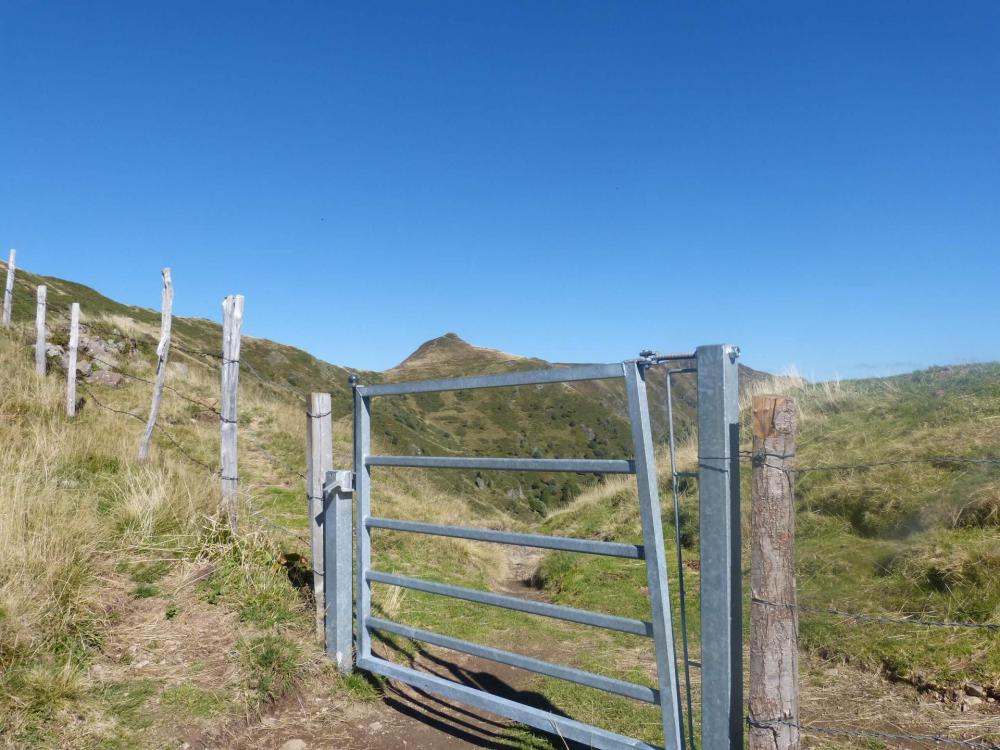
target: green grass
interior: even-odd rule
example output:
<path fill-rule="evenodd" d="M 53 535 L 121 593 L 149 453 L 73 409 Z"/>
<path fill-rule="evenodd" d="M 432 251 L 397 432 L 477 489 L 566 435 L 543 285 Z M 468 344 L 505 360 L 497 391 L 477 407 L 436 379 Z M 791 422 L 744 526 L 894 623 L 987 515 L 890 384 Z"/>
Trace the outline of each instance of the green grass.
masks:
<path fill-rule="evenodd" d="M 301 650 L 297 644 L 285 636 L 275 632 L 241 641 L 237 644 L 241 666 L 246 677 L 246 683 L 250 694 L 260 701 L 266 701 L 279 696 L 291 688 L 297 675 L 302 657 Z"/>
<path fill-rule="evenodd" d="M 210 718 L 223 712 L 227 706 L 227 701 L 224 695 L 189 685 L 180 685 L 164 690 L 160 695 L 160 703 L 174 710 L 184 718 Z M 255 663 L 255 669 L 260 668 Z"/>
<path fill-rule="evenodd" d="M 819 607 L 911 618 L 981 622 L 1000 622 L 1000 552 L 997 548 L 1000 471 L 997 467 L 937 461 L 896 466 L 806 473 L 797 477 L 797 576 L 800 602 Z M 795 394 L 807 415 L 798 435 L 798 466 L 856 463 L 937 456 L 1000 456 L 1000 365 L 983 365 L 933 370 L 896 378 L 847 384 L 837 398 L 825 398 L 809 387 Z M 973 681 L 994 685 L 1000 682 L 1000 635 L 989 631 L 859 623 L 823 613 L 801 613 L 802 645 L 817 653 L 947 686 Z M 606 559 L 557 553 L 548 557 L 540 569 L 545 591 L 555 602 L 640 617 L 644 598 L 635 594 L 645 581 L 640 567 L 630 574 Z M 639 530 L 633 490 L 624 489 L 570 514 L 557 515 L 543 524 L 544 531 L 635 542 Z M 682 532 L 687 560 L 697 559 L 697 505 L 690 488 L 683 497 Z M 689 583 L 689 628 L 697 647 L 697 589 Z M 743 467 L 744 510 L 749 510 L 749 467 Z M 668 540 L 674 536 L 669 516 L 664 531 Z M 743 562 L 749 571 L 749 548 Z"/>
<path fill-rule="evenodd" d="M 208 603 L 228 605 L 238 612 L 241 620 L 265 629 L 284 624 L 305 624 L 307 617 L 303 599 L 293 588 L 278 561 L 279 551 L 271 543 L 237 540 L 230 544 L 218 548 L 219 556 L 215 558 L 216 571 L 199 587 Z"/>
<path fill-rule="evenodd" d="M 214 573 L 197 587 L 204 600 L 239 613 L 244 636 L 237 649 L 246 689 L 255 701 L 266 701 L 292 686 L 305 657 L 293 636 L 312 629 L 306 600 L 290 586 L 275 543 L 214 537 L 175 511 L 156 511 L 144 528 L 128 509 L 156 491 L 155 470 L 138 470 L 127 455 L 95 442 L 45 463 L 60 496 L 71 497 L 82 512 L 92 507 L 98 519 L 94 548 L 68 555 L 51 575 L 53 606 L 44 637 L 28 651 L 17 638 L 0 639 L 0 732 L 26 745 L 49 742 L 58 712 L 98 700 L 123 728 L 106 746 L 128 746 L 130 726 L 141 732 L 151 700 L 163 687 L 143 682 L 86 687 L 85 668 L 101 637 L 99 610 L 79 592 L 96 590 L 92 556 L 120 551 L 199 557 L 214 564 Z M 894 616 L 981 621 L 1000 621 L 1000 474 L 995 467 L 936 462 L 846 471 L 818 471 L 797 476 L 799 600 L 811 605 Z M 896 378 L 801 388 L 794 394 L 804 409 L 797 460 L 800 466 L 947 455 L 1000 456 L 1000 364 L 935 369 Z M 425 395 L 377 401 L 372 432 L 379 451 L 388 453 L 628 458 L 631 446 L 620 384 L 581 384 Z M 650 684 L 648 641 L 454 600 L 375 586 L 375 610 L 395 620 L 510 650 L 524 650 L 600 673 Z M 477 519 L 585 538 L 635 542 L 641 539 L 634 489 L 612 483 L 600 501 L 575 507 L 572 498 L 601 484 L 595 476 L 458 472 L 410 473 L 444 496 L 462 498 Z M 802 612 L 802 644 L 818 654 L 951 686 L 970 680 L 995 686 L 1000 680 L 1000 640 L 987 631 L 932 629 L 861 623 L 815 612 Z M 545 558 L 538 577 L 545 597 L 554 602 L 641 619 L 649 617 L 643 567 L 626 561 L 558 553 Z M 496 584 L 495 559 L 459 542 L 376 532 L 376 568 L 484 589 Z M 346 433 L 350 397 L 345 371 L 272 341 L 245 340 L 244 359 L 255 373 L 295 391 L 332 390 L 338 436 Z M 528 684 L 569 716 L 659 742 L 657 710 L 559 681 L 536 678 Z M 489 354 L 449 337 L 431 343 L 447 357 L 414 362 L 391 374 L 360 373 L 364 382 L 526 369 L 548 364 Z M 275 472 L 250 464 L 246 473 L 256 482 L 289 484 L 258 491 L 256 508 L 288 529 L 307 527 L 303 493 L 285 469 Z M 159 313 L 127 307 L 71 282 L 48 280 L 53 311 L 81 300 L 86 318 L 121 314 L 155 330 Z M 297 466 L 302 460 L 302 439 L 261 400 L 246 411 L 262 444 L 281 461 Z M 60 412 L 59 393 L 41 405 L 35 392 L 8 379 L 2 402 L 5 425 L 44 424 Z M 173 433 L 213 467 L 217 461 L 215 435 L 189 404 L 164 414 Z M 234 701 L 186 687 L 159 692 L 159 704 L 178 715 L 200 720 L 227 712 Z M 217 323 L 177 318 L 174 335 L 181 345 L 215 352 L 222 336 Z M 128 564 L 135 597 L 157 596 L 171 563 L 151 560 Z M 697 487 L 683 486 L 681 536 L 687 560 L 698 562 Z M 678 433 L 688 435 L 694 399 L 693 380 L 684 375 L 677 380 Z M 96 329 L 149 359 L 154 336 L 125 334 L 99 322 Z M 378 696 L 378 683 L 349 678 L 337 681 L 339 689 L 362 701 Z M 697 656 L 697 569 L 687 571 L 689 627 Z M 143 410 L 147 392 L 127 386 L 108 395 L 122 408 Z M 416 644 L 389 638 L 383 646 L 405 661 L 418 657 Z M 33 321 L 33 300 L 21 290 L 16 298 L 15 321 Z M 514 728 L 509 735 L 524 747 L 546 746 L 548 741 Z M 649 375 L 650 403 L 662 404 L 662 382 L 654 369 Z M 427 491 L 419 508 L 431 521 L 440 509 Z M 674 611 L 679 605 L 674 557 L 668 553 Z M 657 439 L 663 438 L 663 409 L 652 409 Z M 194 368 L 204 359 L 177 351 L 176 360 Z M 177 493 L 183 503 L 198 493 L 192 480 Z M 299 410 L 288 391 L 276 389 L 274 399 Z M 0 608 L 0 636 L 17 616 Z M 177 486 L 176 469 L 162 470 L 159 480 Z M 177 604 L 164 601 L 164 620 L 178 616 Z M 18 725 L 4 712 L 16 695 Z M 85 409 L 78 425 L 103 424 Z M 749 506 L 748 473 L 743 478 L 745 509 Z M 53 339 L 64 337 L 62 323 L 54 322 Z M 149 298 L 156 300 L 159 281 L 153 276 Z M 19 575 L 40 576 L 31 563 Z M 670 495 L 661 487 L 665 516 Z M 664 536 L 674 538 L 668 517 Z M 24 281 L 43 281 L 22 271 Z"/>

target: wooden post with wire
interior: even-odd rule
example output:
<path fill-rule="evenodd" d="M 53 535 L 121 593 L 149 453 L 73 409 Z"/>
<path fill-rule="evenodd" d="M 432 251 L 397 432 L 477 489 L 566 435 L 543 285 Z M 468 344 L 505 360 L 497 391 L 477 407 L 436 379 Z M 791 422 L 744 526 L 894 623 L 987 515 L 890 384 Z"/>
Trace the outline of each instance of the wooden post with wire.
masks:
<path fill-rule="evenodd" d="M 314 585 L 316 632 L 318 638 L 323 640 L 325 633 L 325 613 L 326 609 L 324 549 L 324 525 L 325 517 L 324 488 L 327 472 L 332 470 L 332 436 L 331 395 L 327 393 L 312 393 L 306 400 L 306 434 L 307 456 L 306 485 L 310 526 L 311 560 Z"/>
<path fill-rule="evenodd" d="M 223 510 L 228 519 L 230 530 L 235 534 L 237 529 L 238 471 L 237 448 L 237 404 L 242 321 L 244 309 L 244 297 L 240 295 L 230 295 L 223 300 L 223 345 L 221 375 L 220 443 L 222 500 Z"/>
<path fill-rule="evenodd" d="M 68 350 L 67 377 L 67 393 L 66 400 L 67 416 L 73 418 L 76 414 L 76 386 L 79 333 L 80 303 L 72 303 L 71 310 Z"/>
<path fill-rule="evenodd" d="M 148 456 L 154 431 L 167 372 L 167 363 L 169 352 L 171 335 L 173 291 L 170 268 L 163 268 L 161 272 L 163 286 L 162 295 L 161 330 L 157 351 L 157 368 L 150 410 L 145 430 L 141 440 L 138 458 L 140 462 L 144 462 Z"/>
<path fill-rule="evenodd" d="M 795 514 L 792 472 L 795 451 L 796 405 L 792 398 L 760 394 L 752 400 L 753 444 L 752 450 L 751 577 L 749 736 L 751 750 L 796 750 L 800 749 L 798 658 L 798 616 L 794 566 L 794 536 Z"/>
<path fill-rule="evenodd" d="M 4 327 L 11 327 L 14 281 L 15 283 L 16 249 L 10 249 L 9 260 L 7 266 L 3 306 L 2 322 Z"/>
<path fill-rule="evenodd" d="M 38 285 L 37 290 L 36 323 L 36 333 L 35 356 L 36 373 L 41 376 L 45 376 L 47 371 L 46 352 L 46 322 L 47 288 L 45 285 Z"/>

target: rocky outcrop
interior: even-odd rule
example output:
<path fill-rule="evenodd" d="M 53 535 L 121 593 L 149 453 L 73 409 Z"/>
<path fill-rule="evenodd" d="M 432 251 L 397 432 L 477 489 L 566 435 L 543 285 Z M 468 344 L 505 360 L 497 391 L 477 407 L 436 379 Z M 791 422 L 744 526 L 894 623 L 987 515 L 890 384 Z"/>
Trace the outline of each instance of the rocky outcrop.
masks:
<path fill-rule="evenodd" d="M 87 382 L 91 384 L 101 385 L 109 387 L 117 387 L 122 384 L 124 377 L 118 373 L 108 370 L 97 370 L 87 377 Z"/>

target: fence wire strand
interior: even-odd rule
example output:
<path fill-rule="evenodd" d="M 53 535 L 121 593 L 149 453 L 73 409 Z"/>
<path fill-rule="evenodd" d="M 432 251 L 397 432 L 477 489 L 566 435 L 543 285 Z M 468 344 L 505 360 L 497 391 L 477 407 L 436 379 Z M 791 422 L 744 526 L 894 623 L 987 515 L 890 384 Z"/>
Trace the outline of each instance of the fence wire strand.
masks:
<path fill-rule="evenodd" d="M 878 460 L 869 462 L 826 464 L 788 468 L 768 463 L 768 459 L 787 460 L 795 456 L 740 450 L 736 459 L 785 472 L 789 475 L 819 472 L 855 471 L 905 465 L 932 464 L 975 465 L 992 467 L 1000 465 L 1000 458 L 992 456 L 960 456 L 946 455 Z M 750 728 L 773 730 L 777 726 L 793 727 L 804 733 L 884 741 L 933 743 L 980 750 L 1000 750 L 1000 745 L 980 740 L 964 740 L 944 736 L 879 732 L 843 726 L 815 726 L 784 719 L 762 720 L 746 717 Z M 793 609 L 803 612 L 836 616 L 852 621 L 907 626 L 973 629 L 1000 632 L 1000 623 L 969 622 L 903 617 L 847 611 L 839 608 L 775 602 L 753 597 L 750 602 L 760 605 Z M 191 356 L 212 360 L 220 367 L 237 363 L 245 373 L 264 386 L 302 398 L 302 393 L 287 385 L 263 378 L 245 358 L 231 360 L 220 354 L 192 348 L 173 340 L 170 347 Z M 156 434 L 162 435 L 181 456 L 218 478 L 240 481 L 238 477 L 225 477 L 218 469 L 193 455 L 171 431 L 158 424 Z M 256 525 L 267 527 L 309 545 L 311 540 L 302 532 L 289 528 L 266 517 L 261 508 L 250 504 L 250 517 Z M 304 480 L 306 474 L 279 458 L 252 437 L 249 444 L 274 467 L 291 473 Z M 99 407 L 110 412 L 143 422 L 146 418 L 132 412 L 114 407 L 99 399 L 85 383 L 79 383 L 80 390 Z M 218 408 L 192 397 L 169 385 L 164 385 L 165 389 L 187 402 L 218 416 L 221 422 L 234 423 L 238 420 L 225 420 Z M 87 358 L 126 378 L 151 385 L 154 381 L 125 371 L 94 354 L 84 353 Z M 691 474 L 677 471 L 674 462 L 674 447 L 671 433 L 670 443 L 672 486 L 675 504 L 675 523 L 679 520 L 677 478 Z M 693 736 L 691 717 L 690 677 L 686 674 L 689 732 Z M 59 307 L 49 307 L 48 310 L 64 321 L 71 321 L 70 315 Z M 15 276 L 15 283 L 34 292 L 37 287 L 19 276 Z M 313 414 L 306 409 L 306 416 L 311 419 L 327 418 L 332 412 Z M 81 330 L 97 332 L 95 327 L 79 320 Z M 35 343 L 30 331 L 24 330 L 29 343 Z M 679 558 L 680 575 L 683 575 L 683 558 Z M 682 624 L 683 636 L 686 644 L 686 630 Z M 672 413 L 669 418 L 672 433 Z M 0 261 L 0 270 L 6 266 Z"/>
<path fill-rule="evenodd" d="M 760 720 L 747 716 L 747 724 L 752 728 L 772 730 L 781 726 L 794 728 L 804 733 L 867 739 L 944 744 L 960 747 L 973 748 L 977 750 L 1000 750 L 1000 745 L 979 740 L 965 740 L 939 735 L 932 735 L 889 733 L 864 730 L 848 727 L 805 725 L 795 721 L 782 719 Z"/>
<path fill-rule="evenodd" d="M 988 622 L 955 621 L 927 619 L 917 619 L 901 617 L 892 617 L 884 615 L 852 612 L 837 608 L 809 605 L 774 602 L 755 597 L 751 597 L 751 603 L 778 608 L 784 608 L 822 614 L 830 614 L 850 620 L 872 622 L 887 624 L 950 628 L 983 629 L 1000 633 L 1000 623 Z"/>

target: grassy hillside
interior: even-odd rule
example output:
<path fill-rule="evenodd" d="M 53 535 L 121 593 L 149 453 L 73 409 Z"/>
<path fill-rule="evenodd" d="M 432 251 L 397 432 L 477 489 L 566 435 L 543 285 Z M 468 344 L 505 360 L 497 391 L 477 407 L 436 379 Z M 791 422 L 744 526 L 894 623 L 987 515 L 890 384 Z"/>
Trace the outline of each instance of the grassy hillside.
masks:
<path fill-rule="evenodd" d="M 135 459 L 142 422 L 96 407 L 89 398 L 75 421 L 66 420 L 62 377 L 35 377 L 30 349 L 19 335 L 0 332 L 0 742 L 9 747 L 157 747 L 178 724 L 192 726 L 244 711 L 277 692 L 305 663 L 301 626 L 309 620 L 304 603 L 277 564 L 278 548 L 249 521 L 253 508 L 249 492 L 242 500 L 245 536 L 232 540 L 217 521 L 218 485 L 207 471 L 160 442 L 150 463 L 139 465 Z M 189 404 L 167 395 L 161 423 L 198 458 L 213 461 L 212 427 L 188 411 Z M 148 398 L 148 389 L 135 383 L 119 390 L 101 389 L 101 398 L 121 410 L 136 409 Z M 282 411 L 266 393 L 248 386 L 243 395 L 249 412 L 280 422 Z M 192 370 L 169 381 L 207 399 L 214 383 L 207 374 Z M 246 470 L 248 489 L 260 476 L 249 461 Z"/>
<path fill-rule="evenodd" d="M 818 611 L 833 608 L 859 613 L 940 621 L 1000 622 L 1000 511 L 1000 465 L 918 460 L 930 456 L 1000 458 L 1000 364 L 935 369 L 887 379 L 823 385 L 779 383 L 760 386 L 769 391 L 784 390 L 796 398 L 801 411 L 797 463 L 802 468 L 824 465 L 918 461 L 890 465 L 807 472 L 797 476 L 797 565 L 800 602 L 811 608 L 800 613 L 802 645 L 809 653 L 928 687 L 945 698 L 971 683 L 1000 693 L 1000 634 L 996 630 L 919 627 L 856 620 Z M 556 553 L 543 560 L 538 577 L 548 597 L 561 603 L 641 617 L 647 612 L 640 592 L 646 584 L 642 568 L 629 570 L 608 560 Z M 616 480 L 588 493 L 550 517 L 540 527 L 547 532 L 630 541 L 641 538 L 633 484 Z M 697 654 L 698 513 L 696 487 L 683 484 L 682 540 L 687 563 L 688 609 Z M 744 468 L 744 530 L 749 514 L 749 467 Z M 830 678 L 805 673 L 806 695 Z M 749 575 L 749 545 L 744 546 L 744 574 Z M 994 721 L 988 736 L 1000 737 L 1000 722 Z M 650 712 L 634 707 L 636 723 Z M 694 465 L 690 446 L 684 463 Z M 676 603 L 677 580 L 671 580 Z M 667 496 L 664 476 L 660 490 Z"/>
<path fill-rule="evenodd" d="M 300 585 L 309 566 L 302 481 L 304 462 L 302 393 L 315 388 L 334 391 L 336 465 L 350 462 L 348 371 L 274 342 L 246 339 L 240 403 L 241 536 L 232 539 L 218 523 L 217 419 L 211 411 L 167 391 L 152 461 L 142 466 L 134 460 L 150 390 L 142 380 L 126 379 L 118 388 L 89 383 L 78 419 L 65 420 L 60 367 L 41 380 L 31 371 L 33 307 L 20 287 L 15 331 L 0 331 L 0 739 L 7 747 L 175 747 L 187 738 L 209 736 L 208 746 L 226 746 L 226 727 L 266 709 L 305 678 L 338 702 L 376 700 L 380 686 L 332 676 L 311 633 L 310 596 Z M 896 378 L 816 385 L 744 371 L 744 401 L 755 391 L 788 391 L 800 404 L 799 467 L 860 463 L 858 468 L 808 471 L 797 476 L 799 592 L 804 605 L 919 619 L 1000 621 L 1000 472 L 996 465 L 939 460 L 943 457 L 1000 457 L 1000 364 L 931 369 Z M 620 384 L 601 382 L 377 400 L 373 434 L 377 452 L 394 453 L 622 457 L 632 454 Z M 387 516 L 632 542 L 641 540 L 633 479 L 409 470 L 376 471 L 373 512 Z M 808 609 L 802 613 L 806 720 L 830 718 L 832 683 L 847 692 L 869 675 L 885 673 L 948 697 L 969 683 L 1000 692 L 1000 634 L 986 630 L 929 629 L 852 620 Z M 642 564 L 572 554 L 523 554 L 492 545 L 378 531 L 373 562 L 380 569 L 646 619 L 649 615 Z M 652 685 L 656 675 L 648 640 L 376 585 L 375 611 L 410 624 Z M 136 378 L 151 378 L 159 313 L 121 305 L 69 282 L 45 278 L 50 288 L 50 341 L 64 340 L 67 303 L 81 300 L 89 333 L 118 346 L 118 368 Z M 550 679 L 503 674 L 507 687 L 572 716 L 658 743 L 657 713 L 648 707 Z M 471 345 L 450 334 L 427 343 L 386 373 L 358 373 L 365 383 L 554 366 Z M 179 319 L 169 385 L 209 407 L 218 399 L 218 360 L 219 328 L 213 322 Z M 696 484 L 682 482 L 681 529 L 693 654 L 697 658 L 698 522 Z M 681 378 L 677 393 L 681 468 L 696 465 L 691 426 L 693 382 Z M 439 669 L 441 652 L 387 637 L 377 646 L 385 656 Z M 502 731 L 511 747 L 562 747 L 558 742 L 513 728 Z M 674 537 L 665 454 L 658 460 L 667 539 Z M 974 714 L 979 734 L 1000 737 L 998 716 Z M 653 371 L 651 402 L 662 405 L 662 376 Z M 675 611 L 679 604 L 676 565 L 667 549 Z M 875 712 L 869 726 L 885 729 L 888 718 Z M 654 413 L 662 449 L 663 413 Z M 749 466 L 743 478 L 747 512 Z M 40 278 L 21 273 L 25 287 Z M 841 677 L 831 663 L 849 666 Z"/>
<path fill-rule="evenodd" d="M 379 400 L 373 414 L 373 434 L 379 436 L 386 451 L 400 454 L 537 455 L 572 457 L 631 457 L 631 447 L 624 390 L 619 382 L 593 382 L 546 388 L 529 388 L 435 394 Z M 14 319 L 28 326 L 34 319 L 34 286 L 47 284 L 51 341 L 65 343 L 65 325 L 71 302 L 80 302 L 84 321 L 96 336 L 125 343 L 134 354 L 151 358 L 158 336 L 159 312 L 120 304 L 83 285 L 53 277 L 35 275 L 22 269 L 17 272 Z M 326 363 L 299 349 L 268 340 L 243 337 L 242 381 L 266 382 L 278 398 L 293 397 L 313 391 L 332 392 L 334 416 L 349 431 L 350 399 L 347 369 Z M 453 472 L 435 479 L 444 489 L 474 498 L 477 505 L 497 507 L 525 519 L 537 518 L 569 500 L 579 488 L 592 485 L 595 478 L 583 476 Z M 367 383 L 467 375 L 552 367 L 556 364 L 470 345 L 452 333 L 422 344 L 406 361 L 384 373 L 350 370 Z M 221 341 L 221 326 L 204 319 L 175 318 L 173 361 L 208 367 L 216 363 Z M 689 432 L 694 400 L 693 381 L 682 377 L 677 381 L 675 411 L 679 435 Z M 651 381 L 653 416 L 658 438 L 665 439 L 666 428 L 662 378 L 656 373 Z M 158 289 L 151 284 L 150 299 L 157 300 Z"/>

